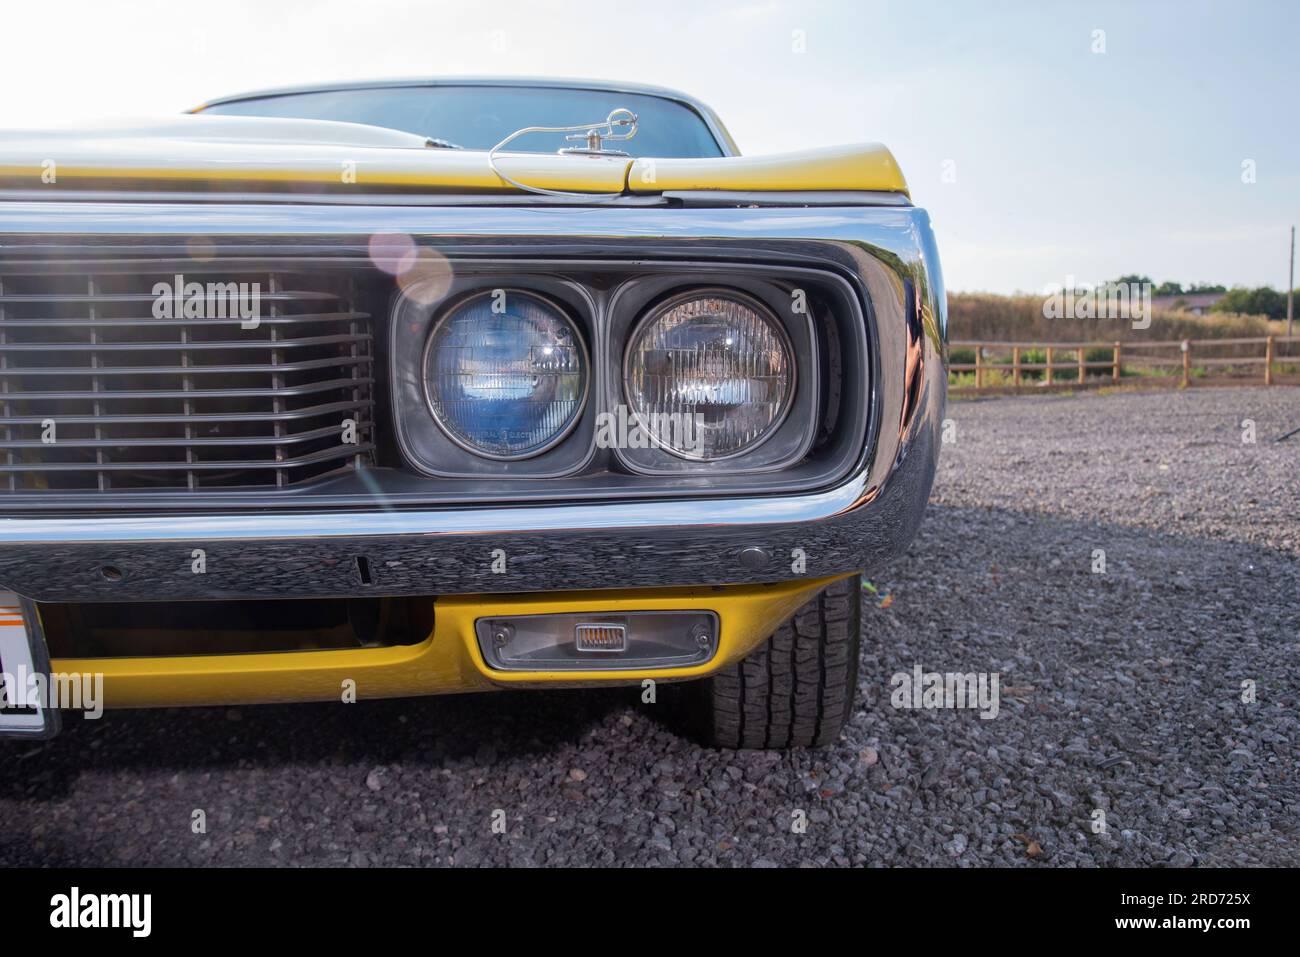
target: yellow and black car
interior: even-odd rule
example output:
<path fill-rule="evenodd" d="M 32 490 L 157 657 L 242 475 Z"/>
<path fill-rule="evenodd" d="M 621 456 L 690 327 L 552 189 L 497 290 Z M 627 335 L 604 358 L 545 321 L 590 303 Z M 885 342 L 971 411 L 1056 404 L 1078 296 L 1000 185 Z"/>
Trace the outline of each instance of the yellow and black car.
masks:
<path fill-rule="evenodd" d="M 45 736 L 57 730 L 59 696 L 32 693 L 102 674 L 103 704 L 120 707 L 320 700 L 699 679 L 691 697 L 702 737 L 722 747 L 780 747 L 830 742 L 852 709 L 859 648 L 859 574 L 901 554 L 918 527 L 934 474 L 945 398 L 946 304 L 932 232 L 887 148 L 869 144 L 743 157 L 713 112 L 688 96 L 656 88 L 584 81 L 440 78 L 274 90 L 215 100 L 186 115 L 129 127 L 0 132 L 0 589 L 0 666 L 6 675 L 0 733 Z"/>

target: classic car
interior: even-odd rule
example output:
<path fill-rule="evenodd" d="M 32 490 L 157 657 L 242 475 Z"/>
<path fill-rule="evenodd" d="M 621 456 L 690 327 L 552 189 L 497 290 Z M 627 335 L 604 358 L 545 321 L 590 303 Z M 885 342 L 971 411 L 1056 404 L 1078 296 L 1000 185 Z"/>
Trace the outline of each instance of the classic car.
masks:
<path fill-rule="evenodd" d="M 437 78 L 271 90 L 214 100 L 188 114 L 144 122 L 0 133 L 0 590 L 0 670 L 6 674 L 0 728 L 7 735 L 51 735 L 78 681 L 94 675 L 108 708 L 328 701 L 511 689 L 628 686 L 629 701 L 654 701 L 659 683 L 692 681 L 670 693 L 706 742 L 722 747 L 773 748 L 831 743 L 853 710 L 862 623 L 860 577 L 902 554 L 919 525 L 935 471 L 946 392 L 946 304 L 932 230 L 887 148 L 867 143 L 746 157 L 711 110 L 683 93 L 640 85 L 551 79 Z"/>

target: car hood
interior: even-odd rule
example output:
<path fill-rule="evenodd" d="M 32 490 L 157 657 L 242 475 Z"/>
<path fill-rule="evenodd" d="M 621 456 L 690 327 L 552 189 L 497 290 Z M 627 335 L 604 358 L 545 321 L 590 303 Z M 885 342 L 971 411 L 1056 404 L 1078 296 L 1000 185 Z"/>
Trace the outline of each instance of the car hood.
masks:
<path fill-rule="evenodd" d="M 136 192 L 166 190 L 310 193 L 508 194 L 520 191 L 491 169 L 486 151 L 437 148 L 421 136 L 384 128 L 341 122 L 200 114 L 67 128 L 0 131 L 0 190 L 21 192 L 23 198 L 56 197 L 67 191 Z M 674 191 L 880 191 L 907 195 L 907 185 L 891 153 L 881 144 L 857 144 L 766 156 L 720 157 L 699 159 L 561 155 L 554 153 L 500 153 L 495 165 L 506 177 L 536 188 L 591 194 L 653 194 Z"/>

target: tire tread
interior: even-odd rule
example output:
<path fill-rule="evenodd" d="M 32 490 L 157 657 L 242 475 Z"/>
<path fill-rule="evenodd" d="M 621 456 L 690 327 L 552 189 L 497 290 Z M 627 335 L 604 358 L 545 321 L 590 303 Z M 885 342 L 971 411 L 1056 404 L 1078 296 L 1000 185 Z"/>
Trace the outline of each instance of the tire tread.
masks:
<path fill-rule="evenodd" d="M 726 668 L 701 683 L 699 724 L 708 742 L 719 748 L 774 749 L 832 744 L 851 712 L 857 677 L 861 624 L 859 578 L 855 576 L 833 583 L 802 606 L 791 619 L 741 661 Z"/>

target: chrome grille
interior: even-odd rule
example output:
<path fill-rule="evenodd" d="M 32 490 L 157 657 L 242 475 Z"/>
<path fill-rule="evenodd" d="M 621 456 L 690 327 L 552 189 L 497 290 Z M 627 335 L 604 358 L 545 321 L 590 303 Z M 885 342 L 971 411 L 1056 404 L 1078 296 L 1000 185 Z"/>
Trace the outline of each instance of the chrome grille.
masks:
<path fill-rule="evenodd" d="M 362 466 L 373 454 L 373 348 L 370 316 L 360 309 L 347 272 L 313 269 L 305 263 L 147 260 L 8 264 L 0 270 L 0 491 L 186 490 L 287 487 Z M 255 294 L 260 305 L 255 329 L 217 299 L 192 297 L 188 300 L 202 316 L 156 308 L 158 282 L 175 286 L 179 275 L 185 284 L 234 283 Z"/>

